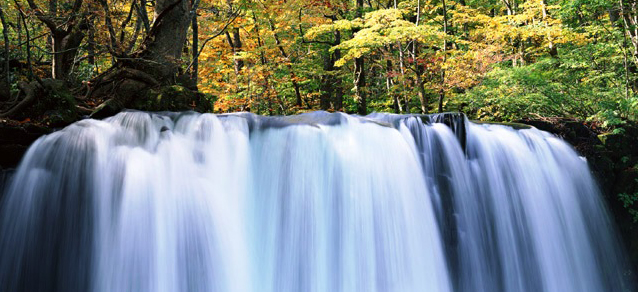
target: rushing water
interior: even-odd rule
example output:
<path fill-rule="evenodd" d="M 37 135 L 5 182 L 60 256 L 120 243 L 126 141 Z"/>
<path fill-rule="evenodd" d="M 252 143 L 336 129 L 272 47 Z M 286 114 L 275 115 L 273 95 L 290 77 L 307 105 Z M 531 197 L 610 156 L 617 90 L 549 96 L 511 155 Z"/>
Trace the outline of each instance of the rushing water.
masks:
<path fill-rule="evenodd" d="M 610 292 L 633 291 L 624 278 L 625 265 L 603 202 L 586 164 L 566 143 L 537 129 L 515 130 L 508 127 L 471 124 L 458 115 L 422 117 L 374 114 L 365 118 L 321 112 L 283 118 L 269 118 L 246 114 L 220 115 L 185 113 L 154 114 L 130 111 L 102 121 L 84 120 L 38 140 L 32 145 L 6 190 L 0 211 L 0 291 L 25 292 L 147 292 L 214 291 L 271 292 L 410 292 Z"/>

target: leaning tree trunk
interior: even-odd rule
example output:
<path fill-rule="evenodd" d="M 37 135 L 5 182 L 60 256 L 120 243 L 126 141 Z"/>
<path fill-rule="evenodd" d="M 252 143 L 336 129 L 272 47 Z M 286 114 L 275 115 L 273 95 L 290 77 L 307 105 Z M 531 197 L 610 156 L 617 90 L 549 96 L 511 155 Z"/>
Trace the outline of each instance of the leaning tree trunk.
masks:
<path fill-rule="evenodd" d="M 177 62 L 181 56 L 183 46 L 187 36 L 187 30 L 191 22 L 190 13 L 190 0 L 157 0 L 153 24 L 143 44 L 144 48 L 137 56 L 142 59 L 140 63 L 145 64 L 144 68 L 151 67 L 152 70 L 160 70 L 158 71 L 148 71 L 160 81 L 164 81 L 172 79 L 176 74 L 178 70 Z"/>
<path fill-rule="evenodd" d="M 142 104 L 152 95 L 146 94 L 148 90 L 161 85 L 170 85 L 175 84 L 175 79 L 179 71 L 179 60 L 186 40 L 188 27 L 191 23 L 190 0 L 157 0 L 156 3 L 153 23 L 139 51 L 125 58 L 119 58 L 115 65 L 93 81 L 93 96 L 105 96 L 109 98 L 93 112 L 92 117 L 100 118 L 112 115 L 134 104 Z"/>

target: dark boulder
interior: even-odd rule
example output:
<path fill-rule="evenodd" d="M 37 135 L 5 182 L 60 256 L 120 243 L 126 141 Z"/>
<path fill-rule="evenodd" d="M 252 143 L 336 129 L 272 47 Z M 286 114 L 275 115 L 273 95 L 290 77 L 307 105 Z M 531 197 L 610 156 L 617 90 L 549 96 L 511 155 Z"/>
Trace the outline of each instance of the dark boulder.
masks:
<path fill-rule="evenodd" d="M 52 129 L 29 123 L 18 123 L 14 121 L 4 121 L 0 120 L 0 169 L 15 168 L 18 164 L 26 151 L 31 144 L 40 137 L 44 135 L 52 132 Z"/>

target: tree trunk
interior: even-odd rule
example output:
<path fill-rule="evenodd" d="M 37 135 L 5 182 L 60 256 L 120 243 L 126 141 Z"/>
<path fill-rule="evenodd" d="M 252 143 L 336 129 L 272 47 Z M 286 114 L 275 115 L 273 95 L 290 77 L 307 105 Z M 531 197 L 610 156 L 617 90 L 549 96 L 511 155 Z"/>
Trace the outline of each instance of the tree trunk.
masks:
<path fill-rule="evenodd" d="M 340 80 L 334 76 L 334 72 L 339 69 L 334 67 L 334 63 L 341 58 L 341 53 L 338 49 L 331 53 L 327 50 L 324 55 L 324 63 L 323 70 L 328 73 L 322 76 L 321 77 L 321 89 L 322 93 L 320 96 L 320 106 L 322 110 L 327 110 L 332 106 L 334 110 L 340 111 L 342 107 L 342 98 L 343 94 L 340 87 Z M 334 45 L 340 44 L 341 38 L 339 31 L 334 31 L 335 40 Z"/>
<path fill-rule="evenodd" d="M 626 55 L 631 56 L 632 63 L 626 65 L 627 79 L 630 79 L 631 88 L 633 92 L 638 92 L 638 81 L 631 77 L 634 73 L 638 72 L 638 10 L 637 12 L 635 3 L 631 3 L 631 5 L 625 5 L 624 0 L 619 0 L 620 15 L 623 21 L 623 32 L 626 39 L 628 37 L 632 45 L 631 51 Z"/>
<path fill-rule="evenodd" d="M 397 42 L 397 45 L 399 53 L 399 67 L 401 75 L 401 80 L 403 93 L 407 88 L 406 84 L 405 67 L 405 59 L 401 42 Z M 410 102 L 412 98 L 410 94 L 409 94 L 405 96 L 404 104 L 404 108 L 401 108 L 401 104 L 399 101 L 399 110 L 402 114 L 403 112 L 407 113 L 410 113 Z M 400 95 L 396 98 L 400 99 Z"/>
<path fill-rule="evenodd" d="M 355 98 L 357 106 L 357 113 L 360 115 L 367 115 L 367 110 L 366 97 L 364 92 L 366 83 L 365 79 L 364 62 L 363 56 L 355 59 L 354 79 L 355 89 Z"/>
<path fill-rule="evenodd" d="M 341 78 L 335 78 L 334 91 L 335 92 L 333 102 L 333 108 L 337 111 L 343 111 L 343 93 L 342 82 Z"/>
<path fill-rule="evenodd" d="M 86 24 L 82 24 L 80 29 L 69 32 L 65 31 L 57 31 L 53 32 L 52 37 L 53 56 L 52 61 L 52 76 L 54 79 L 67 80 L 75 61 L 75 56 L 76 56 L 80 45 L 85 36 L 84 31 L 86 28 Z"/>
<path fill-rule="evenodd" d="M 412 43 L 411 52 L 416 80 L 417 84 L 418 94 L 421 105 L 421 114 L 428 114 L 429 102 L 429 97 L 425 91 L 425 87 L 422 75 L 423 71 L 421 67 L 418 63 L 418 57 L 417 59 L 418 49 L 418 41 L 414 40 Z M 420 0 L 417 3 L 417 13 L 416 18 L 415 25 L 418 26 L 420 21 L 420 11 L 421 13 L 420 5 L 421 3 Z"/>
<path fill-rule="evenodd" d="M 191 74 L 191 78 L 197 85 L 198 79 L 198 54 L 197 54 L 199 46 L 198 39 L 199 36 L 198 31 L 198 25 L 197 12 L 195 12 L 193 16 L 191 25 L 192 29 L 192 63 Z"/>
<path fill-rule="evenodd" d="M 367 106 L 365 92 L 366 81 L 365 78 L 365 63 L 363 57 L 355 58 L 354 77 L 355 96 L 355 100 L 357 105 L 357 113 L 361 115 L 367 115 Z M 357 0 L 356 15 L 357 19 L 362 17 L 363 4 L 363 0 Z"/>
<path fill-rule="evenodd" d="M 421 105 L 421 112 L 422 114 L 426 114 L 428 113 L 429 101 L 429 97 L 425 91 L 425 88 L 424 83 L 422 79 L 421 74 L 417 73 L 416 76 L 416 80 L 417 84 L 418 94 Z"/>
<path fill-rule="evenodd" d="M 399 54 L 399 67 L 401 75 L 402 90 L 406 90 L 405 73 L 405 66 L 403 50 L 402 43 L 399 41 L 397 41 L 397 46 Z M 398 108 L 398 113 L 400 113 L 404 112 L 404 110 L 401 103 L 401 95 L 397 94 L 395 98 L 396 98 L 395 102 Z M 406 96 L 405 105 L 405 109 L 406 107 L 408 114 L 409 112 L 409 101 Z M 394 0 L 394 4 L 393 8 L 397 10 L 397 0 Z"/>
<path fill-rule="evenodd" d="M 153 24 L 143 44 L 143 49 L 138 57 L 144 60 L 146 64 L 155 63 L 151 67 L 160 70 L 155 72 L 144 70 L 145 72 L 150 73 L 161 80 L 171 80 L 177 72 L 177 62 L 181 57 L 182 49 L 186 39 L 188 27 L 191 21 L 190 14 L 190 0 L 157 0 L 155 10 Z"/>
<path fill-rule="evenodd" d="M 443 113 L 443 103 L 445 96 L 445 86 L 446 72 L 444 68 L 446 62 L 447 56 L 447 39 L 443 39 L 443 45 L 442 49 L 443 53 L 443 62 L 441 68 L 441 80 L 438 104 L 438 113 Z M 447 5 L 445 1 L 446 0 L 442 0 L 443 16 L 443 31 L 446 36 L 448 33 L 448 22 Z"/>
<path fill-rule="evenodd" d="M 64 72 L 67 71 L 63 68 L 64 63 L 62 51 L 63 51 L 63 39 L 67 36 L 63 34 L 57 36 L 54 31 L 51 39 L 51 43 L 53 55 L 52 60 L 52 78 L 57 79 L 65 79 L 67 74 Z M 64 66 L 65 67 L 69 66 Z"/>
<path fill-rule="evenodd" d="M 274 24 L 272 20 L 268 19 L 270 26 L 271 31 L 274 37 L 276 45 L 282 56 L 286 60 L 287 64 L 290 74 L 292 83 L 294 88 L 296 99 L 295 106 L 302 106 L 302 99 L 300 91 L 300 85 L 298 84 L 296 75 L 293 69 L 291 61 L 282 44 L 277 33 L 276 32 Z M 310 108 L 310 106 L 306 100 L 307 107 Z"/>
<path fill-rule="evenodd" d="M 323 61 L 323 69 L 327 74 L 321 75 L 321 81 L 320 108 L 323 110 L 328 110 L 330 107 L 330 99 L 334 92 L 333 87 L 334 79 L 330 72 L 334 70 L 334 65 L 331 54 L 328 52 L 324 52 Z"/>
<path fill-rule="evenodd" d="M 99 118 L 112 115 L 131 105 L 133 101 L 144 97 L 147 89 L 158 86 L 175 84 L 175 79 L 179 71 L 179 62 L 186 39 L 188 27 L 191 23 L 192 16 L 190 12 L 190 0 L 157 0 L 155 8 L 154 21 L 143 42 L 140 51 L 133 55 L 124 59 L 119 59 L 114 66 L 99 76 L 94 81 L 94 96 L 106 95 L 109 99 L 102 104 L 92 113 L 93 117 Z"/>
<path fill-rule="evenodd" d="M 334 88 L 334 95 L 333 99 L 332 104 L 333 109 L 337 111 L 343 111 L 343 91 L 341 82 L 341 78 L 336 78 L 333 76 L 334 80 L 335 80 L 333 88 Z M 341 58 L 341 52 L 339 49 L 335 49 L 332 56 L 332 61 L 333 63 Z M 334 31 L 335 41 L 336 45 L 341 43 L 341 36 L 340 31 Z M 335 68 L 336 71 L 341 69 Z"/>
<path fill-rule="evenodd" d="M 147 33 L 149 32 L 151 28 L 147 10 L 146 8 L 147 4 L 147 0 L 140 0 L 139 3 L 140 1 L 138 8 L 138 15 L 144 26 L 146 34 Z"/>
<path fill-rule="evenodd" d="M 37 5 L 34 0 L 27 0 L 30 7 L 41 22 L 47 26 L 51 33 L 52 49 L 53 56 L 52 61 L 52 78 L 63 80 L 67 78 L 74 63 L 75 56 L 78 52 L 78 48 L 85 36 L 84 31 L 88 28 L 86 18 L 83 18 L 81 11 L 83 4 L 83 0 L 75 0 L 72 5 L 67 17 L 61 17 L 58 14 L 57 0 L 53 0 L 49 1 L 49 13 L 45 15 Z M 63 18 L 62 23 L 59 18 Z"/>
<path fill-rule="evenodd" d="M 549 15 L 547 9 L 547 4 L 545 0 L 541 0 L 542 16 L 545 28 L 548 28 L 548 23 L 547 18 Z M 548 39 L 549 43 L 548 45 L 549 53 L 551 57 L 556 58 L 557 56 L 557 49 L 548 31 Z M 521 41 L 521 54 L 525 53 L 524 52 L 524 44 L 522 39 Z M 523 55 L 521 55 L 521 59 L 523 64 L 524 64 L 524 60 Z"/>
<path fill-rule="evenodd" d="M 236 52 L 236 53 L 241 51 L 243 46 L 242 42 L 241 41 L 239 28 L 235 27 L 233 30 L 233 38 L 234 42 L 233 47 L 235 48 Z M 242 59 L 238 59 L 237 62 L 238 72 L 239 70 L 240 72 L 244 65 L 244 61 Z"/>
<path fill-rule="evenodd" d="M 95 30 L 94 21 L 95 20 L 91 19 L 89 25 L 88 31 L 87 50 L 88 56 L 87 60 L 88 62 L 91 66 L 95 66 L 96 62 L 95 61 L 95 57 L 96 53 L 95 48 Z M 95 68 L 92 69 L 95 70 Z"/>
<path fill-rule="evenodd" d="M 386 86 L 387 94 L 393 98 L 393 108 L 394 112 L 398 114 L 399 113 L 401 112 L 401 106 L 400 101 L 397 94 L 393 93 L 392 89 L 394 85 L 394 81 L 390 74 L 393 72 L 393 68 L 392 61 L 388 59 L 386 62 Z"/>
<path fill-rule="evenodd" d="M 18 52 L 17 57 L 20 59 L 22 59 L 23 53 L 23 48 L 22 50 L 23 45 L 22 32 L 22 24 L 20 20 L 18 19 L 16 22 L 16 27 L 17 39 L 19 47 L 18 48 Z M 18 71 L 21 72 L 21 71 L 20 67 Z"/>
<path fill-rule="evenodd" d="M 269 78 L 269 71 L 262 77 L 264 78 L 263 87 L 261 96 L 266 99 L 266 105 L 268 112 L 268 114 L 272 116 L 274 112 L 273 107 L 272 97 L 270 91 L 271 93 L 271 89 Z M 255 28 L 257 39 L 257 48 L 260 52 L 260 61 L 261 65 L 265 67 L 267 63 L 267 60 L 265 54 L 263 49 L 262 51 L 263 44 L 260 31 L 259 26 L 256 25 Z M 258 23 L 255 13 L 253 11 L 253 19 L 256 24 Z M 258 115 L 259 113 L 260 105 L 258 105 Z M 272 92 L 276 94 L 273 90 Z"/>
<path fill-rule="evenodd" d="M 238 54 L 242 49 L 242 43 L 240 38 L 239 29 L 234 27 L 233 31 L 233 35 L 231 36 L 230 32 L 227 31 L 225 34 L 227 38 L 227 41 L 232 50 L 233 54 L 234 71 L 237 79 L 239 77 L 240 72 L 244 65 L 241 59 L 237 58 Z"/>
<path fill-rule="evenodd" d="M 3 71 L 5 78 L 4 82 L 7 83 L 3 86 L 0 86 L 0 90 L 3 90 L 0 93 L 0 102 L 10 99 L 11 73 L 10 75 L 10 58 L 9 41 L 8 30 L 9 28 L 4 16 L 4 11 L 0 5 L 0 20 L 3 26 L 4 49 L 5 51 Z"/>

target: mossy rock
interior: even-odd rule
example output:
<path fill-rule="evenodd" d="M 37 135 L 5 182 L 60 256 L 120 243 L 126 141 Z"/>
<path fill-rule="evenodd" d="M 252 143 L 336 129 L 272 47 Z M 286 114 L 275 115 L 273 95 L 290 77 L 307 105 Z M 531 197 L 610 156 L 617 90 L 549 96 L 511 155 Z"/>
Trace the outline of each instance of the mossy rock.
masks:
<path fill-rule="evenodd" d="M 131 107 L 135 109 L 146 111 L 177 111 L 192 110 L 200 112 L 209 112 L 212 108 L 212 102 L 204 95 L 196 91 L 194 91 L 180 85 L 173 85 L 169 86 L 165 86 L 148 90 L 142 97 L 135 100 Z"/>
<path fill-rule="evenodd" d="M 619 134 L 609 133 L 602 133 L 604 134 L 600 134 L 597 136 L 601 143 L 606 146 L 610 144 L 614 140 L 618 138 L 619 136 Z"/>
<path fill-rule="evenodd" d="M 15 118 L 20 119 L 30 118 L 40 120 L 41 124 L 53 127 L 63 127 L 77 120 L 78 116 L 76 108 L 76 100 L 66 83 L 62 80 L 48 79 L 42 79 L 43 88 L 39 87 L 37 96 L 33 103 L 16 116 Z"/>
<path fill-rule="evenodd" d="M 526 129 L 530 129 L 533 127 L 531 126 L 526 124 L 513 122 L 502 122 L 484 121 L 480 121 L 472 120 L 472 122 L 479 124 L 498 125 L 508 126 L 513 128 L 514 129 L 519 130 Z"/>

